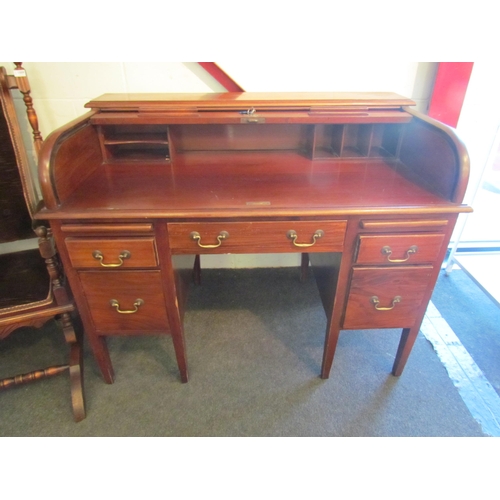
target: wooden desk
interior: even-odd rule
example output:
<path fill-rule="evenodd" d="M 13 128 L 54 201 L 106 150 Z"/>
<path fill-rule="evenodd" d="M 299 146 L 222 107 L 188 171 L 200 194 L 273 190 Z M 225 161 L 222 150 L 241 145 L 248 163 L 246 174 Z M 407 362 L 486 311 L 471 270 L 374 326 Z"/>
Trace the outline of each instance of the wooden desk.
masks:
<path fill-rule="evenodd" d="M 87 104 L 91 112 L 53 133 L 44 143 L 39 170 L 45 205 L 37 217 L 50 220 L 87 335 L 104 378 L 110 384 L 114 376 L 105 340 L 108 335 L 171 334 L 182 381 L 188 381 L 182 317 L 196 254 L 290 252 L 307 253 L 312 265 L 328 320 L 321 377 L 328 378 L 340 330 L 403 328 L 392 374 L 400 375 L 417 335 L 459 212 L 471 211 L 462 202 L 468 178 L 468 155 L 452 130 L 410 109 L 414 102 L 395 94 L 268 94 L 226 93 L 222 94 L 105 95 Z"/>

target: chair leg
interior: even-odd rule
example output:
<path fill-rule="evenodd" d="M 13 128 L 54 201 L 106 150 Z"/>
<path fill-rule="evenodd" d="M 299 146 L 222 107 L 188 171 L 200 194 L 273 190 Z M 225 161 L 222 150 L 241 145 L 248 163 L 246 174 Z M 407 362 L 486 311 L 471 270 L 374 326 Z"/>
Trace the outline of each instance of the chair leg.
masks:
<path fill-rule="evenodd" d="M 81 345 L 79 344 L 72 344 L 70 348 L 70 363 L 69 367 L 71 391 L 72 404 L 74 419 L 77 423 L 78 422 L 84 419 L 86 415 L 83 385 L 83 352 Z"/>
<path fill-rule="evenodd" d="M 63 313 L 60 320 L 66 340 L 70 347 L 69 364 L 69 368 L 71 396 L 74 419 L 77 423 L 84 419 L 86 415 L 83 385 L 83 358 L 82 335 L 76 332 L 69 313 Z"/>
<path fill-rule="evenodd" d="M 63 313 L 57 321 L 62 328 L 66 341 L 70 347 L 69 364 L 52 366 L 45 368 L 3 379 L 0 379 L 0 390 L 6 389 L 54 376 L 69 371 L 73 414 L 76 422 L 83 420 L 86 416 L 83 383 L 83 352 L 81 339 L 82 335 L 76 332 L 71 318 L 70 313 Z"/>
<path fill-rule="evenodd" d="M 0 390 L 7 389 L 16 386 L 21 385 L 57 375 L 66 371 L 70 367 L 67 365 L 58 365 L 56 366 L 52 366 L 44 369 L 36 370 L 31 372 L 18 375 L 0 380 Z"/>

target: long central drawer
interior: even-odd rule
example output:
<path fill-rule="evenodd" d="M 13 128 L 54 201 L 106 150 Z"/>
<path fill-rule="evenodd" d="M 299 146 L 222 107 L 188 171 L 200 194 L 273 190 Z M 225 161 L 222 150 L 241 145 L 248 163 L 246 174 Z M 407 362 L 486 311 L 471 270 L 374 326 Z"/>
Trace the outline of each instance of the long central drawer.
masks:
<path fill-rule="evenodd" d="M 169 223 L 168 228 L 170 248 L 173 254 L 233 253 L 279 253 L 302 252 L 340 252 L 343 248 L 347 222 L 343 220 L 337 221 L 273 221 L 243 222 L 195 222 Z"/>

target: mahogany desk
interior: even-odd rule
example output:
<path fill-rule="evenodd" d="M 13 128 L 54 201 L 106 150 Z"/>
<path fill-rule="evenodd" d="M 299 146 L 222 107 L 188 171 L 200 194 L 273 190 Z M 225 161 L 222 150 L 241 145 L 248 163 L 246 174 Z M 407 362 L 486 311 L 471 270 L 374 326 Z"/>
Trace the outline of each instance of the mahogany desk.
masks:
<path fill-rule="evenodd" d="M 340 330 L 403 328 L 392 374 L 400 376 L 416 338 L 458 215 L 471 209 L 461 204 L 468 179 L 468 152 L 451 129 L 412 110 L 413 101 L 390 93 L 338 93 L 322 94 L 224 93 L 220 94 L 107 94 L 85 105 L 92 111 L 51 134 L 44 143 L 39 170 L 45 205 L 37 217 L 49 220 L 93 351 L 105 381 L 111 384 L 114 375 L 105 339 L 108 335 L 171 334 L 182 381 L 188 381 L 183 325 L 185 300 L 196 254 L 289 252 L 308 253 L 328 320 L 321 376 L 328 379 Z"/>

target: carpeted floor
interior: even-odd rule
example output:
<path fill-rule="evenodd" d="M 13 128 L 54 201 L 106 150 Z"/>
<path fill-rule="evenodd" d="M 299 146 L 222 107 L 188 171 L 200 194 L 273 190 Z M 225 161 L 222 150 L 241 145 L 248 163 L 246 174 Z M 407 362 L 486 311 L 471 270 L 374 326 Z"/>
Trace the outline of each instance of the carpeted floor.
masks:
<path fill-rule="evenodd" d="M 103 383 L 87 345 L 85 371 L 87 418 L 77 425 L 72 421 L 68 378 L 64 375 L 0 393 L 0 436 L 483 436 L 481 428 L 471 415 L 429 342 L 420 334 L 403 374 L 397 379 L 390 374 L 400 334 L 399 330 L 342 332 L 330 378 L 322 381 L 319 377 L 326 320 L 313 277 L 306 283 L 299 283 L 297 268 L 240 270 L 203 270 L 202 284 L 191 288 L 185 324 L 190 380 L 187 384 L 180 383 L 170 337 L 114 338 L 108 341 L 116 375 L 115 384 Z M 0 344 L 0 377 L 64 361 L 66 350 L 62 336 L 51 322 L 42 330 L 21 329 Z M 436 306 L 450 305 L 446 297 L 449 280 Z"/>
<path fill-rule="evenodd" d="M 471 355 L 500 397 L 500 307 L 473 282 L 463 270 L 455 269 L 447 276 L 443 273 L 439 280 L 432 299 L 435 305 L 457 335 L 464 346 Z"/>

